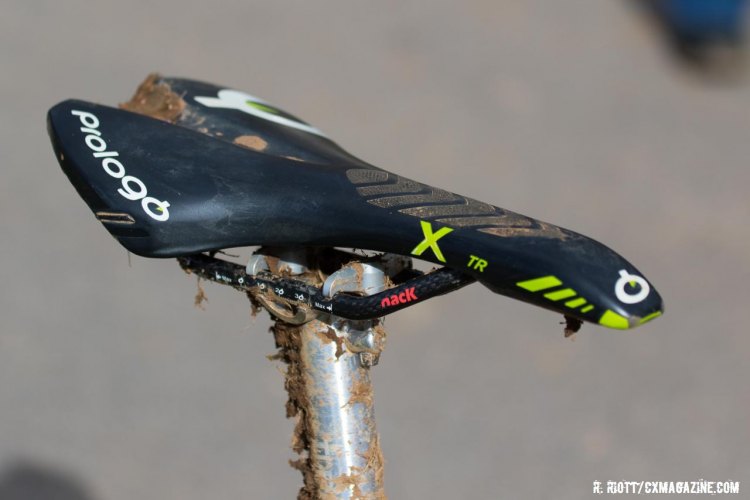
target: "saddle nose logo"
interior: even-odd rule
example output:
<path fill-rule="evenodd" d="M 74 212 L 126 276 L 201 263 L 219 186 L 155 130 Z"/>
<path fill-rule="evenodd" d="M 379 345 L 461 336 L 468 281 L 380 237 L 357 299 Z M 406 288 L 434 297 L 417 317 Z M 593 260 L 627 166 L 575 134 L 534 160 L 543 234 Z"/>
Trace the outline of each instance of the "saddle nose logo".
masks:
<path fill-rule="evenodd" d="M 620 277 L 615 284 L 615 292 L 617 299 L 626 304 L 635 304 L 644 300 L 650 294 L 650 287 L 647 281 L 641 276 L 630 274 L 625 270 L 619 270 Z M 638 286 L 640 289 L 635 293 L 631 293 L 630 290 L 636 290 Z"/>

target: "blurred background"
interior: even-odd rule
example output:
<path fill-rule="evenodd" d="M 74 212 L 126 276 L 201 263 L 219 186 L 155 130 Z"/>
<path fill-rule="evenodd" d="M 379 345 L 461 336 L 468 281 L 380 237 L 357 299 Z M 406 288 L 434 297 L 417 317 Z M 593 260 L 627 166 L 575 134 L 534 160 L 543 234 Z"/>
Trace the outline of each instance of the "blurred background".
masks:
<path fill-rule="evenodd" d="M 194 308 L 195 279 L 184 274 L 175 262 L 130 258 L 94 218 L 60 170 L 45 131 L 45 110 L 69 96 L 112 105 L 127 100 L 148 72 L 207 80 L 260 96 L 323 129 L 348 151 L 390 171 L 582 232 L 621 252 L 653 281 L 666 302 L 666 316 L 632 332 L 615 332 L 590 325 L 568 340 L 555 314 L 490 293 L 478 284 L 388 317 L 389 343 L 374 373 L 378 422 L 386 460 L 386 487 L 392 499 L 537 498 L 580 499 L 591 495 L 593 480 L 741 480 L 741 497 L 750 498 L 750 334 L 747 320 L 750 244 L 750 94 L 735 37 L 720 36 L 719 65 L 682 57 L 672 42 L 677 32 L 667 11 L 630 0 L 349 2 L 324 0 L 302 2 L 196 1 L 69 2 L 4 0 L 0 20 L 0 162 L 0 280 L 0 499 L 98 500 L 241 498 L 293 499 L 302 477 L 287 465 L 292 422 L 284 418 L 285 395 L 280 365 L 265 358 L 275 350 L 266 313 L 253 318 L 243 295 L 208 283 L 206 310 Z"/>

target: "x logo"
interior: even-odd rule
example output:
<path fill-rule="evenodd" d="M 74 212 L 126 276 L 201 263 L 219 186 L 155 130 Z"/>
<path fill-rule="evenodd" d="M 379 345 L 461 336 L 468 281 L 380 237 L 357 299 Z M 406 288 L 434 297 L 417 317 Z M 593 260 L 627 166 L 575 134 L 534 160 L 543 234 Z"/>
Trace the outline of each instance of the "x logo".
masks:
<path fill-rule="evenodd" d="M 420 256 L 423 252 L 429 248 L 431 248 L 438 260 L 445 263 L 446 261 L 440 249 L 437 244 L 438 240 L 453 231 L 453 229 L 449 227 L 443 227 L 433 234 L 431 223 L 424 221 L 420 221 L 422 229 L 425 239 L 417 245 L 411 253 L 416 256 Z"/>

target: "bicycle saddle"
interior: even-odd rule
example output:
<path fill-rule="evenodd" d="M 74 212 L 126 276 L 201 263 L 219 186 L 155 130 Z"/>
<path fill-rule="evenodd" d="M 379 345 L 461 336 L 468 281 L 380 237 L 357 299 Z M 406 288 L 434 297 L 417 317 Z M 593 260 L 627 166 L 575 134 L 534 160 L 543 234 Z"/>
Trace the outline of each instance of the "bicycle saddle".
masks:
<path fill-rule="evenodd" d="M 464 272 L 493 291 L 583 320 L 618 329 L 632 328 L 662 314 L 662 300 L 654 288 L 635 267 L 609 248 L 583 235 L 380 169 L 352 156 L 311 125 L 249 94 L 197 81 L 152 76 L 143 83 L 132 100 L 119 109 L 71 99 L 55 105 L 48 113 L 48 128 L 58 160 L 71 182 L 108 231 L 131 252 L 148 257 L 176 257 L 233 247 L 261 245 L 342 247 L 366 249 L 415 257 Z"/>

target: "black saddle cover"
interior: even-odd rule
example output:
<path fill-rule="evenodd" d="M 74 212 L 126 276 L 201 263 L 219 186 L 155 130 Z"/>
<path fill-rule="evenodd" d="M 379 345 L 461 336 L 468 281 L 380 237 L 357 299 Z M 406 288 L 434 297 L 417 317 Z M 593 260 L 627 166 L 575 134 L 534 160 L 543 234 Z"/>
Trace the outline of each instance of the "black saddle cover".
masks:
<path fill-rule="evenodd" d="M 153 76 L 145 81 L 131 101 L 116 108 L 71 99 L 54 106 L 48 113 L 48 128 L 58 160 L 71 182 L 108 231 L 131 252 L 148 257 L 173 257 L 233 247 L 257 245 L 349 247 L 408 255 L 464 271 L 494 291 L 584 320 L 622 329 L 634 327 L 662 313 L 661 296 L 634 266 L 606 246 L 577 233 L 441 189 L 431 187 L 365 163 L 343 150 L 316 128 L 254 96 L 239 91 L 191 80 Z"/>

